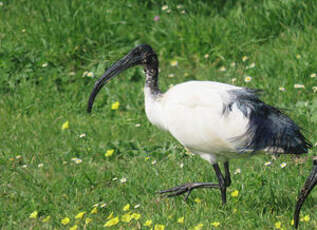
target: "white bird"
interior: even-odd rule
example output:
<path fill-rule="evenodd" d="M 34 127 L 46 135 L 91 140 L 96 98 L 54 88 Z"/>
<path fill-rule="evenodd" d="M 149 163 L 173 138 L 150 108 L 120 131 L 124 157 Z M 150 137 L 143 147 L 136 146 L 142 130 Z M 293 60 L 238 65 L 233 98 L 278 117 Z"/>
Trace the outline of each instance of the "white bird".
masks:
<path fill-rule="evenodd" d="M 96 83 L 89 99 L 87 112 L 91 112 L 94 100 L 99 91 L 109 80 L 130 67 L 137 65 L 142 65 L 146 76 L 144 92 L 145 98 L 145 109 L 148 120 L 156 126 L 168 132 L 185 147 L 193 153 L 199 155 L 213 165 L 219 183 L 189 183 L 159 192 L 170 196 L 174 196 L 186 193 L 185 200 L 192 190 L 198 188 L 219 188 L 222 195 L 222 203 L 226 204 L 226 189 L 231 183 L 229 168 L 229 159 L 234 158 L 248 157 L 257 153 L 265 152 L 274 153 L 290 153 L 297 154 L 306 153 L 311 146 L 301 133 L 299 128 L 292 120 L 277 109 L 262 102 L 258 97 L 255 90 L 235 86 L 227 84 L 209 81 L 190 81 L 176 85 L 163 94 L 158 87 L 158 59 L 156 54 L 149 45 L 140 45 L 133 49 L 124 57 L 111 66 Z M 225 176 L 221 172 L 219 162 L 224 163 Z"/>

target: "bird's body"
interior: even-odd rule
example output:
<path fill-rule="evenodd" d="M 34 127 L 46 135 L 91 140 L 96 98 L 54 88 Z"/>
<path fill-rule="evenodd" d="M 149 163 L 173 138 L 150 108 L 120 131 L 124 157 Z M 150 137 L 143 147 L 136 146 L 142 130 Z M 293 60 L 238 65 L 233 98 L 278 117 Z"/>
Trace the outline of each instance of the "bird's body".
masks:
<path fill-rule="evenodd" d="M 293 148 L 294 150 L 302 149 L 300 152 L 308 151 L 305 146 L 306 142 L 303 136 L 300 134 L 299 129 L 289 118 L 276 109 L 268 110 L 266 115 L 268 120 L 274 118 L 262 133 L 261 138 L 269 139 L 267 140 L 250 145 L 258 136 L 257 129 L 262 129 L 261 124 L 253 124 L 251 115 L 255 108 L 252 107 L 252 100 L 257 100 L 263 104 L 263 108 L 256 108 L 263 110 L 267 108 L 274 108 L 265 104 L 258 99 L 255 91 L 244 88 L 222 83 L 209 81 L 189 81 L 177 85 L 169 89 L 166 93 L 152 94 L 150 89 L 145 85 L 145 108 L 146 114 L 150 122 L 160 128 L 167 131 L 178 140 L 181 144 L 192 152 L 199 155 L 212 164 L 220 161 L 225 162 L 232 158 L 246 157 L 259 152 L 280 153 L 287 153 L 288 148 L 285 145 L 285 141 L 291 141 L 295 143 Z M 257 111 L 257 117 L 252 119 L 258 122 L 263 122 L 264 111 Z M 295 134 L 292 140 L 284 140 L 290 132 Z M 274 126 L 274 122 L 278 122 L 280 127 Z M 276 140 L 280 138 L 280 142 L 274 143 L 273 139 Z"/>
<path fill-rule="evenodd" d="M 162 93 L 158 86 L 158 59 L 156 54 L 149 45 L 139 45 L 131 51 L 124 57 L 112 65 L 96 83 L 88 102 L 88 112 L 91 112 L 92 106 L 96 96 L 102 87 L 111 79 L 128 68 L 137 65 L 144 65 L 145 77 L 145 110 L 149 121 L 159 128 L 167 131 L 185 147 L 194 153 L 199 155 L 212 164 L 218 179 L 218 183 L 188 183 L 166 190 L 160 191 L 161 194 L 168 194 L 169 197 L 187 193 L 185 200 L 194 188 L 215 188 L 220 189 L 223 204 L 226 204 L 226 189 L 231 183 L 229 167 L 229 160 L 233 158 L 246 157 L 260 152 L 277 153 L 281 154 L 286 153 L 300 154 L 307 153 L 311 145 L 302 134 L 300 128 L 286 115 L 274 107 L 266 104 L 259 99 L 256 90 L 210 81 L 191 81 L 179 84 Z M 305 186 L 309 191 L 315 186 L 317 171 L 315 168 Z M 301 196 L 296 211 L 296 216 L 307 193 L 305 189 L 305 195 Z M 220 171 L 219 162 L 223 162 L 225 175 Z"/>

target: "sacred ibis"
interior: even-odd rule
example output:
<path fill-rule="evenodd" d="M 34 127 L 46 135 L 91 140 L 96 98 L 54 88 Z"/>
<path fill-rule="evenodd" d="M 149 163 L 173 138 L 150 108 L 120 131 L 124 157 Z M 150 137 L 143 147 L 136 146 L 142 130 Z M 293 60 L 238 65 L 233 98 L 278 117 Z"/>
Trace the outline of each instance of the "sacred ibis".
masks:
<path fill-rule="evenodd" d="M 297 154 L 306 153 L 311 146 L 302 134 L 299 127 L 287 116 L 277 109 L 261 101 L 257 95 L 257 90 L 250 89 L 212 81 L 190 81 L 176 85 L 164 93 L 160 91 L 158 84 L 158 69 L 159 63 L 157 55 L 149 45 L 143 44 L 131 50 L 128 54 L 108 68 L 101 78 L 96 82 L 89 99 L 87 110 L 90 114 L 96 96 L 102 87 L 111 79 L 123 71 L 133 66 L 143 65 L 145 74 L 145 85 L 144 89 L 145 101 L 145 112 L 150 122 L 159 128 L 167 131 L 186 148 L 211 163 L 218 179 L 218 183 L 189 183 L 158 192 L 170 196 L 174 196 L 186 193 L 185 199 L 187 199 L 193 189 L 202 188 L 219 188 L 222 196 L 222 203 L 226 204 L 226 189 L 231 183 L 229 168 L 229 160 L 233 158 L 248 157 L 260 152 L 277 153 L 290 153 Z M 220 171 L 219 163 L 223 163 L 225 175 Z"/>
<path fill-rule="evenodd" d="M 313 159 L 313 168 L 304 185 L 299 196 L 298 200 L 296 204 L 294 216 L 294 222 L 296 229 L 298 226 L 299 222 L 299 218 L 300 210 L 305 200 L 316 185 L 317 183 L 317 157 L 316 155 Z"/>

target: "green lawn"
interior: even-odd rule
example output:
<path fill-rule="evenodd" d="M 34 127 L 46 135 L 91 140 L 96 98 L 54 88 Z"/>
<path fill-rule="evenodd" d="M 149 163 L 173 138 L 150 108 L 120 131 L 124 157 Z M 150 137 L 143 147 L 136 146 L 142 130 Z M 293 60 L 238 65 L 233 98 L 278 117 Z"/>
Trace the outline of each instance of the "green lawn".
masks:
<path fill-rule="evenodd" d="M 317 1 L 273 0 L 156 1 L 152 0 L 101 1 L 95 0 L 85 1 L 3 0 L 0 8 L 0 229 L 71 229 L 140 229 L 167 229 L 277 229 L 276 223 L 280 222 L 283 229 L 292 229 L 291 222 L 298 193 L 311 169 L 311 156 L 316 155 L 316 146 L 305 156 L 297 158 L 288 154 L 273 160 L 271 156 L 258 156 L 245 160 L 234 160 L 230 162 L 233 182 L 228 191 L 228 204 L 222 207 L 220 193 L 216 190 L 196 190 L 185 203 L 181 197 L 167 199 L 159 196 L 156 191 L 187 182 L 211 182 L 217 180 L 211 165 L 196 156 L 192 156 L 168 134 L 159 130 L 147 121 L 144 111 L 143 85 L 144 79 L 142 68 L 138 67 L 128 71 L 109 83 L 98 96 L 91 115 L 86 113 L 87 102 L 95 81 L 111 64 L 138 44 L 149 43 L 158 54 L 160 62 L 160 85 L 164 91 L 173 84 L 191 80 L 211 80 L 264 90 L 263 100 L 282 109 L 304 129 L 305 135 L 314 145 L 317 141 L 317 87 L 317 44 Z M 302 207 L 300 229 L 317 229 L 317 193 L 316 188 Z M 120 222 L 111 227 L 103 227 L 108 220 L 115 221 L 118 216 Z M 111 110 L 114 102 L 120 102 L 118 110 Z M 105 153 L 113 149 L 114 153 L 106 158 Z M 295 88 L 296 84 L 302 84 L 305 88 Z M 68 120 L 69 128 L 61 128 Z M 283 168 L 279 165 L 284 162 L 288 165 Z M 233 174 L 240 167 L 241 173 Z M 129 203 L 129 210 L 122 210 Z M 238 196 L 230 195 L 238 190 Z M 76 214 L 85 212 L 82 218 Z M 249 75 L 251 82 L 244 81 Z M 264 165 L 271 160 L 271 166 Z"/>

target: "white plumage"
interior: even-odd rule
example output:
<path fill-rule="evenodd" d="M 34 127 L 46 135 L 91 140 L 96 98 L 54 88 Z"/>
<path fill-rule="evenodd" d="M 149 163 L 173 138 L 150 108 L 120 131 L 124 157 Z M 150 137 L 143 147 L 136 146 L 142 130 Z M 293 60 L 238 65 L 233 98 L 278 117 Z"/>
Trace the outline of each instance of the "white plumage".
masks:
<path fill-rule="evenodd" d="M 218 161 L 226 161 L 232 157 L 241 157 L 247 154 L 237 153 L 239 145 L 244 144 L 235 142 L 234 138 L 242 135 L 246 133 L 249 121 L 237 107 L 233 106 L 232 111 L 227 115 L 223 115 L 224 105 L 229 103 L 231 99 L 230 90 L 243 89 L 232 85 L 208 81 L 191 81 L 179 84 L 171 88 L 165 93 L 157 96 L 151 94 L 151 90 L 147 85 L 145 88 L 145 108 L 146 114 L 150 122 L 160 128 L 166 130 L 178 140 L 181 144 L 187 148 L 193 153 L 198 154 L 211 163 L 215 163 Z"/>

